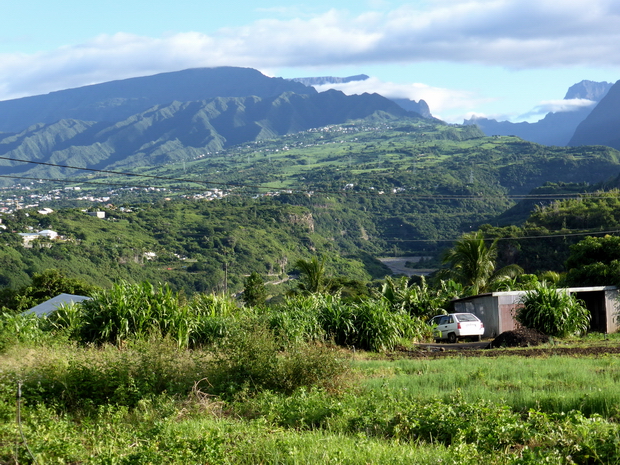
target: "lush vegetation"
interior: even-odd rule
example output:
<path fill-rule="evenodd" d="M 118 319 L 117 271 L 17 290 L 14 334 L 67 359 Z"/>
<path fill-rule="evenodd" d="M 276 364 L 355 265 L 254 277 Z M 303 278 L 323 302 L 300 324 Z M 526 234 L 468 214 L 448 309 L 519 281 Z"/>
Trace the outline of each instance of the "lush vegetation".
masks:
<path fill-rule="evenodd" d="M 167 282 L 176 290 L 184 289 L 186 293 L 217 291 L 239 292 L 243 289 L 245 280 L 252 272 L 258 273 L 267 281 L 285 282 L 281 289 L 271 286 L 267 288 L 271 295 L 284 293 L 289 272 L 293 275 L 295 262 L 302 259 L 309 260 L 317 249 L 323 252 L 326 267 L 333 276 L 344 276 L 349 280 L 369 281 L 389 274 L 389 270 L 374 258 L 384 243 L 371 221 L 350 211 L 340 210 L 337 221 L 332 212 L 316 215 L 307 207 L 290 205 L 276 200 L 232 198 L 220 201 L 164 201 L 160 203 L 105 208 L 106 220 L 92 217 L 77 209 L 62 210 L 46 215 L 21 211 L 3 218 L 8 230 L 0 234 L 0 282 L 4 287 L 15 288 L 30 285 L 30 275 L 54 268 L 73 278 L 103 287 L 110 287 L 115 280 Z M 19 235 L 7 231 L 28 231 L 30 227 L 35 230 L 52 229 L 63 237 L 54 241 L 43 239 L 34 242 L 32 248 L 23 248 Z M 347 235 L 340 234 L 343 227 L 348 229 Z"/>
<path fill-rule="evenodd" d="M 380 118 L 260 141 L 146 170 L 170 191 L 125 190 L 104 208 L 106 219 L 94 218 L 73 207 L 44 216 L 32 210 L 3 215 L 0 236 L 0 351 L 0 461 L 10 463 L 494 463 L 620 463 L 618 358 L 576 359 L 563 357 L 384 361 L 376 355 L 431 338 L 428 317 L 449 310 L 449 299 L 488 290 L 530 289 L 519 317 L 523 324 L 560 337 L 584 332 L 588 316 L 579 303 L 549 285 L 618 284 L 619 241 L 614 236 L 586 237 L 616 228 L 620 193 L 614 190 L 577 196 L 618 168 L 618 152 L 601 147 L 555 148 L 538 146 L 509 137 L 482 138 L 477 130 L 418 120 L 395 122 Z M 446 273 L 428 279 L 384 278 L 390 272 L 373 257 L 406 254 L 438 257 L 442 248 L 461 236 L 445 254 Z M 538 207 L 528 200 L 497 219 L 528 218 L 521 226 L 487 226 L 462 236 L 515 204 L 509 195 L 523 195 L 548 180 L 551 172 L 557 180 L 581 183 L 541 187 Z M 92 301 L 61 308 L 45 319 L 18 314 L 59 291 L 92 296 Z M 56 241 L 41 239 L 31 248 L 24 248 L 16 232 L 53 228 L 64 237 Z M 198 195 L 209 181 L 226 184 L 226 198 L 208 202 Z M 126 183 L 125 178 L 111 175 L 105 182 Z M 93 194 L 102 192 L 84 182 L 83 190 Z M 19 415 L 14 401 L 19 388 L 21 392 Z M 573 198 L 552 202 L 562 192 Z"/>
<path fill-rule="evenodd" d="M 515 317 L 523 326 L 534 329 L 551 336 L 564 337 L 571 335 L 584 335 L 588 330 L 591 316 L 584 303 L 579 301 L 576 297 L 561 289 L 557 289 L 553 286 L 539 285 L 534 289 L 527 291 L 522 300 L 523 306 L 517 310 Z"/>
<path fill-rule="evenodd" d="M 267 328 L 256 326 L 232 333 L 218 342 L 188 352 L 169 340 L 152 335 L 147 338 L 126 340 L 123 344 L 80 347 L 63 342 L 62 337 L 10 346 L 0 361 L 0 460 L 7 463 L 214 463 L 438 463 L 555 464 L 616 463 L 620 458 L 620 429 L 617 420 L 620 392 L 617 387 L 620 366 L 616 357 L 591 358 L 555 357 L 445 358 L 434 360 L 375 360 L 350 356 L 332 346 L 319 344 L 285 344 Z M 19 419 L 14 400 L 19 389 Z"/>

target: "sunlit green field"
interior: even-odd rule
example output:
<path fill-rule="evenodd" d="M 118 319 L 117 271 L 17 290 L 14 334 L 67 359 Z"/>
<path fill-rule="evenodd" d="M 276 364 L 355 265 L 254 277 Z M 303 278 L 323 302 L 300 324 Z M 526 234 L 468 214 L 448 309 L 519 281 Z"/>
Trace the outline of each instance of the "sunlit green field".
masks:
<path fill-rule="evenodd" d="M 152 340 L 123 346 L 79 347 L 59 341 L 41 346 L 13 346 L 0 358 L 0 462 L 5 463 L 99 463 L 104 464 L 155 463 L 264 464 L 473 463 L 616 463 L 620 461 L 620 426 L 616 423 L 619 394 L 620 359 L 614 355 L 595 358 L 509 356 L 493 358 L 450 357 L 434 360 L 389 360 L 344 352 L 306 348 L 295 355 L 285 350 L 274 359 L 263 349 L 260 335 L 248 335 L 252 350 L 229 347 L 225 355 L 212 350 L 182 350 L 165 341 Z M 282 392 L 276 379 L 272 388 L 262 388 L 253 382 L 275 370 L 297 381 L 298 387 Z M 23 383 L 18 417 L 16 395 L 19 383 Z"/>
<path fill-rule="evenodd" d="M 620 358 L 616 356 L 578 358 L 562 356 L 535 358 L 517 356 L 495 357 L 457 357 L 452 358 L 431 360 L 370 361 L 360 362 L 358 367 L 369 376 L 362 384 L 367 389 L 378 392 L 386 392 L 416 400 L 427 401 L 437 398 L 447 401 L 456 396 L 468 402 L 483 400 L 510 406 L 514 411 L 523 412 L 534 409 L 550 413 L 558 413 L 578 410 L 587 415 L 600 414 L 606 417 L 617 417 L 620 410 Z"/>

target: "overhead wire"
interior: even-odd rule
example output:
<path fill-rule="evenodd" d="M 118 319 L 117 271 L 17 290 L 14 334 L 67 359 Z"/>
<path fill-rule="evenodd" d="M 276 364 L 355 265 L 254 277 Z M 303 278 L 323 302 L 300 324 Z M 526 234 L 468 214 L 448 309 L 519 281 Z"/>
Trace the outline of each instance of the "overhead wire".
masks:
<path fill-rule="evenodd" d="M 271 190 L 290 191 L 294 193 L 303 193 L 337 195 L 389 195 L 398 197 L 425 200 L 475 200 L 498 196 L 495 194 L 486 195 L 480 194 L 421 194 L 385 192 L 381 193 L 373 191 L 362 192 L 351 190 L 327 190 L 318 188 L 270 186 L 230 182 L 220 182 L 203 180 L 192 178 L 177 178 L 166 176 L 143 174 L 119 171 L 81 167 L 45 162 L 12 158 L 0 155 L 0 159 L 17 162 L 99 173 L 160 180 L 164 181 L 211 185 L 213 186 L 254 189 L 261 190 Z M 582 196 L 593 196 L 597 194 L 589 192 L 580 192 L 576 193 L 562 193 L 546 194 L 542 193 L 532 194 L 507 194 L 502 197 L 513 200 L 548 200 L 574 198 Z M 61 182 L 84 183 L 108 185 L 123 185 L 118 183 L 106 182 L 96 182 L 84 180 L 66 180 L 59 178 L 51 179 L 44 179 L 51 182 Z M 18 175 L 0 175 L 0 177 L 18 179 L 39 180 L 44 178 L 16 176 Z M 148 187 L 165 188 L 162 186 L 144 186 L 140 185 L 131 187 Z M 184 188 L 190 190 L 189 186 Z"/>
<path fill-rule="evenodd" d="M 336 195 L 363 194 L 380 195 L 376 192 L 333 191 L 305 188 L 277 188 L 273 186 L 266 186 L 236 183 L 228 183 L 154 175 L 143 174 L 101 169 L 80 167 L 44 162 L 18 159 L 0 156 L 0 159 L 18 162 L 100 173 L 177 182 L 257 189 L 272 189 L 304 193 Z M 113 186 L 131 188 L 158 189 L 164 189 L 184 191 L 202 191 L 202 188 L 187 186 L 158 186 L 94 181 L 75 179 L 49 178 L 9 175 L 0 175 L 0 178 L 24 179 L 36 181 L 43 181 L 78 184 L 87 184 L 101 186 Z M 577 193 L 538 194 L 506 194 L 505 198 L 516 200 L 547 200 L 577 198 L 585 196 L 593 197 L 601 194 L 589 192 L 579 192 Z M 479 195 L 407 194 L 388 193 L 387 195 L 422 200 L 470 200 L 483 199 L 491 196 Z M 617 229 L 608 231 L 596 231 L 571 233 L 563 232 L 544 235 L 496 238 L 498 240 L 509 240 L 536 239 L 620 233 Z M 392 243 L 453 242 L 459 238 L 451 239 L 387 239 L 384 241 Z"/>

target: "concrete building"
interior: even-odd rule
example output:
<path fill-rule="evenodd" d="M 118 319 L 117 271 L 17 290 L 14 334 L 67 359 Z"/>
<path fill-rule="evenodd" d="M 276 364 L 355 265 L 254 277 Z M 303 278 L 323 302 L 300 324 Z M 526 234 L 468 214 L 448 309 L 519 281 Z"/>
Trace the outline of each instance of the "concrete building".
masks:
<path fill-rule="evenodd" d="M 516 310 L 521 306 L 521 302 L 527 291 L 513 291 L 509 292 L 495 292 L 453 300 L 454 311 L 458 313 L 473 313 L 484 322 L 485 332 L 483 337 L 492 338 L 497 336 L 503 332 L 513 330 L 519 327 L 519 323 L 515 319 Z M 599 287 L 582 287 L 565 289 L 570 293 L 584 302 L 591 314 L 590 331 L 608 333 L 617 332 L 620 327 L 618 323 L 618 318 L 620 311 L 619 290 L 614 286 L 601 286 Z"/>

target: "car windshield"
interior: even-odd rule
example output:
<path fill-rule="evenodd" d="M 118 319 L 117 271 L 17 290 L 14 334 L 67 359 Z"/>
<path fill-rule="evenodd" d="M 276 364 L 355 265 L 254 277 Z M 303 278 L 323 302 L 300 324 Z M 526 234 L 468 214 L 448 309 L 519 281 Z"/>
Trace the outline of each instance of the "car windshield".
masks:
<path fill-rule="evenodd" d="M 471 314 L 458 314 L 457 317 L 458 321 L 464 322 L 473 321 L 478 321 L 478 319 L 475 315 Z"/>

